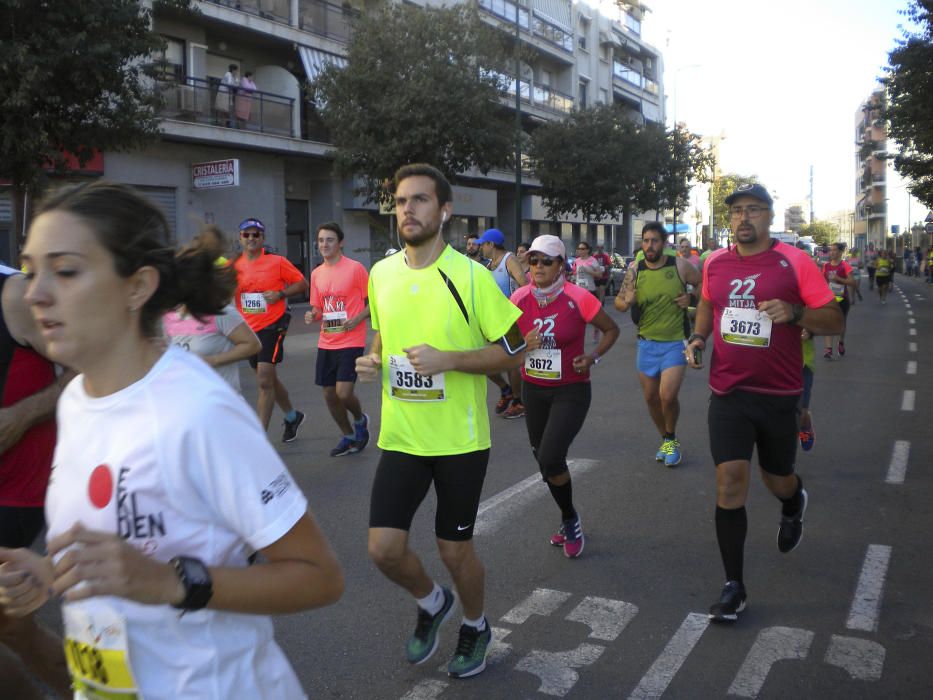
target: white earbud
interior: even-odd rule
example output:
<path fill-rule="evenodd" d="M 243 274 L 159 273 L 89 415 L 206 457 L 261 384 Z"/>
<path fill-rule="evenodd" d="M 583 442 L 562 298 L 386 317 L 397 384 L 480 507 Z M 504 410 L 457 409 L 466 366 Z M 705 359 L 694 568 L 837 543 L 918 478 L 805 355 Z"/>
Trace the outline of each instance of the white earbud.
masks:
<path fill-rule="evenodd" d="M 446 212 L 442 212 L 442 217 L 441 224 L 445 223 L 447 217 Z"/>

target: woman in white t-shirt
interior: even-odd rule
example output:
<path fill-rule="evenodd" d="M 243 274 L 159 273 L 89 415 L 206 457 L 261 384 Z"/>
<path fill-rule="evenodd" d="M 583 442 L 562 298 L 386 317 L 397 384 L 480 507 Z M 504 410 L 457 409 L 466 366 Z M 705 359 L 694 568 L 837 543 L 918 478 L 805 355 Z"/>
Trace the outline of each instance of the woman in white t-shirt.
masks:
<path fill-rule="evenodd" d="M 23 256 L 30 281 L 26 298 L 44 335 L 51 359 L 81 373 L 64 390 L 58 406 L 59 437 L 46 502 L 49 554 L 44 557 L 25 549 L 0 551 L 0 603 L 8 615 L 26 615 L 54 595 L 61 598 L 68 661 L 77 697 L 118 696 L 154 698 L 302 698 L 305 692 L 273 637 L 270 616 L 331 604 L 343 593 L 343 578 L 336 558 L 308 510 L 307 501 L 265 436 L 254 413 L 220 377 L 195 356 L 160 342 L 158 325 L 164 312 L 184 303 L 193 314 L 217 314 L 230 298 L 234 282 L 232 269 L 215 265 L 215 255 L 196 245 L 177 253 L 167 246 L 168 225 L 157 207 L 126 186 L 99 181 L 61 190 L 44 203 L 30 229 Z M 263 563 L 250 566 L 247 560 L 254 551 L 263 553 Z"/>

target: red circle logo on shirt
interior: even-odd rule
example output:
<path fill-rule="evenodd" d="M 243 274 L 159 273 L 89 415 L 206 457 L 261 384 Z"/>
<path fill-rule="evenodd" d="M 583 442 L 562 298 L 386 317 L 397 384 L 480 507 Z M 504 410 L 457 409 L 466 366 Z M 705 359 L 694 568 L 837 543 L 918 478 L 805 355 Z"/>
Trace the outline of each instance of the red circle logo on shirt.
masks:
<path fill-rule="evenodd" d="M 93 471 L 89 479 L 88 490 L 89 499 L 94 506 L 101 509 L 107 506 L 112 498 L 113 490 L 113 478 L 110 469 L 107 465 L 103 464 L 96 467 Z"/>

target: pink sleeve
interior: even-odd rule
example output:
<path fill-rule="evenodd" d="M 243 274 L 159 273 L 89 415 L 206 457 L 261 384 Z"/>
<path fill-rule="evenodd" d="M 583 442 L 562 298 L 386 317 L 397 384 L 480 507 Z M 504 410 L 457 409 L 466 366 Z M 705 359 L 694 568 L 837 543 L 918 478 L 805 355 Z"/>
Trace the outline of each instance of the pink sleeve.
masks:
<path fill-rule="evenodd" d="M 820 269 L 812 263 L 804 252 L 789 258 L 791 263 L 795 269 L 801 296 L 807 307 L 812 308 L 819 308 L 834 300 L 835 296 L 829 287 Z"/>
<path fill-rule="evenodd" d="M 311 306 L 320 308 L 322 304 L 321 303 L 320 295 L 317 288 L 315 272 L 313 270 L 310 277 L 309 290 L 309 302 Z"/>
<path fill-rule="evenodd" d="M 582 317 L 589 324 L 602 308 L 598 299 L 591 293 L 585 289 L 566 282 L 564 289 L 564 293 L 569 294 L 573 300 L 578 306 Z"/>
<path fill-rule="evenodd" d="M 851 276 L 853 269 L 847 261 L 842 261 L 844 276 L 847 277 Z"/>
<path fill-rule="evenodd" d="M 357 277 L 357 283 L 361 291 L 362 297 L 364 300 L 368 298 L 368 282 L 369 276 L 365 267 L 361 263 L 358 268 Z"/>
<path fill-rule="evenodd" d="M 708 290 L 708 272 L 710 267 L 709 263 L 713 255 L 709 255 L 702 266 L 701 275 L 701 297 L 711 302 L 711 297 Z"/>

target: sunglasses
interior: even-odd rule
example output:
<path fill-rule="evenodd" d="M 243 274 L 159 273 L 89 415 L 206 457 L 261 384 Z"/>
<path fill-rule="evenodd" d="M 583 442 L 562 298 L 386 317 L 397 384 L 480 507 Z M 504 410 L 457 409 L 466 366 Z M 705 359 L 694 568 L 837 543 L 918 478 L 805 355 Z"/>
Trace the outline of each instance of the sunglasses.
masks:
<path fill-rule="evenodd" d="M 252 239 L 250 238 L 257 239 L 263 237 L 263 233 L 259 232 L 241 232 L 241 237 L 247 239 Z"/>
<path fill-rule="evenodd" d="M 552 258 L 531 256 L 528 259 L 529 266 L 534 267 L 539 265 L 543 265 L 545 267 L 551 267 L 556 261 Z"/>

